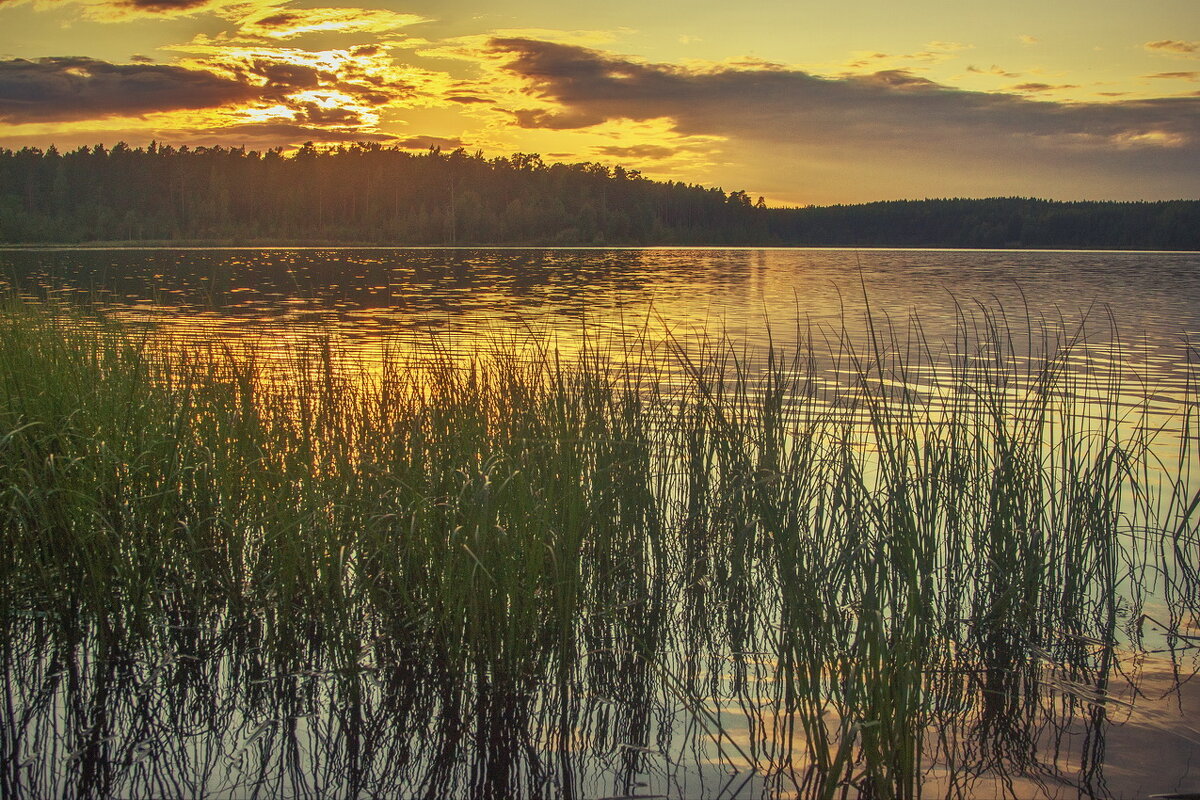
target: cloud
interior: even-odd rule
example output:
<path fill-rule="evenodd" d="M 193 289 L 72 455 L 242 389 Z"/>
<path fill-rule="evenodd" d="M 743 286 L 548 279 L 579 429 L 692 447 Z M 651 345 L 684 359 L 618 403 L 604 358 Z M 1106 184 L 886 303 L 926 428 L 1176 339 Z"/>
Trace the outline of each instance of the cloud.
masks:
<path fill-rule="evenodd" d="M 15 59 L 0 61 L 0 120 L 15 123 L 90 119 L 114 116 L 139 116 L 155 112 L 183 109 L 213 108 L 246 101 L 255 97 L 259 91 L 245 83 L 204 70 L 162 65 L 135 64 L 121 65 L 83 57 L 50 57 L 33 60 Z"/>
<path fill-rule="evenodd" d="M 448 94 L 443 98 L 450 102 L 467 105 L 474 104 L 493 104 L 497 102 L 493 99 L 471 94 Z"/>
<path fill-rule="evenodd" d="M 980 68 L 973 65 L 968 65 L 966 71 L 971 73 L 995 75 L 1013 79 L 1021 77 L 1021 73 L 1006 71 L 993 63 L 988 69 Z"/>
<path fill-rule="evenodd" d="M 432 104 L 451 81 L 440 74 L 396 66 L 385 48 L 370 45 L 346 50 L 312 51 L 276 47 L 194 44 L 187 47 L 188 57 L 176 65 L 118 64 L 82 57 L 45 58 L 34 61 L 16 59 L 0 62 L 0 120 L 13 123 L 73 123 L 115 117 L 142 117 L 144 130 L 168 124 L 160 117 L 168 113 L 182 131 L 200 131 L 208 141 L 222 125 L 235 134 L 248 124 L 310 127 L 330 130 L 335 141 L 376 136 L 383 108 L 407 104 Z M 461 103 L 471 102 L 469 92 L 461 91 Z"/>
<path fill-rule="evenodd" d="M 384 9 L 350 8 L 319 8 L 269 7 L 241 20 L 238 32 L 239 36 L 270 40 L 287 40 L 311 33 L 385 33 L 404 27 L 429 21 L 423 17 L 411 14 L 400 14 Z"/>
<path fill-rule="evenodd" d="M 1027 45 L 1031 45 L 1035 44 L 1040 43 L 1040 39 L 1035 36 L 1027 34 L 1023 34 L 1018 36 L 1018 40 L 1022 43 Z"/>
<path fill-rule="evenodd" d="M 795 70 L 724 69 L 695 72 L 671 65 L 642 63 L 585 48 L 530 39 L 493 39 L 490 51 L 505 56 L 504 69 L 526 81 L 528 95 L 541 101 L 541 107 L 517 110 L 517 118 L 525 127 L 584 128 L 611 119 L 673 118 L 678 132 L 730 134 L 780 140 L 807 139 L 832 143 L 849 140 L 919 144 L 927 141 L 956 142 L 961 148 L 963 135 L 1046 146 L 1077 147 L 1083 140 L 1099 146 L 1137 132 L 1162 131 L 1191 144 L 1200 138 L 1200 110 L 1195 103 L 1169 98 L 1119 103 L 1058 103 L 1030 100 L 1011 94 L 956 90 L 902 70 L 884 70 L 867 75 L 830 79 Z"/>
<path fill-rule="evenodd" d="M 673 148 L 655 145 L 636 145 L 632 146 L 603 146 L 595 149 L 600 154 L 623 159 L 631 158 L 638 159 L 661 160 L 669 158 L 675 155 L 677 151 Z"/>
<path fill-rule="evenodd" d="M 1195 195 L 1196 183 L 1179 165 L 1200 158 L 1200 102 L 1190 96 L 1102 102 L 1054 102 L 1011 93 L 966 91 L 942 85 L 904 70 L 883 70 L 866 75 L 824 78 L 796 69 L 711 68 L 698 71 L 670 64 L 647 63 L 583 47 L 521 38 L 496 38 L 488 46 L 491 63 L 524 85 L 524 102 L 512 106 L 512 121 L 525 128 L 584 130 L 615 120 L 668 119 L 672 134 L 725 137 L 727 155 L 754 150 L 771 156 L 745 156 L 740 164 L 758 163 L 764 180 L 777 181 L 789 170 L 792 184 L 812 172 L 828 185 L 866 180 L 874 186 L 903 185 L 935 195 L 989 192 L 1081 196 L 1072 186 L 1113 186 L 1113 196 L 1152 181 L 1171 186 L 1174 196 Z M 749 167 L 744 181 L 756 175 Z"/>
<path fill-rule="evenodd" d="M 1168 40 L 1158 40 L 1160 41 L 1146 42 L 1144 46 L 1148 50 L 1180 55 L 1191 57 L 1200 57 L 1200 42 L 1194 41 Z"/>
<path fill-rule="evenodd" d="M 355 109 L 326 105 L 313 101 L 298 103 L 293 115 L 297 122 L 328 127 L 355 128 L 363 128 L 367 123 L 362 113 Z"/>
<path fill-rule="evenodd" d="M 37 11 L 67 5 L 78 6 L 83 17 L 92 22 L 113 23 L 151 18 L 188 17 L 201 13 L 213 13 L 235 21 L 238 17 L 254 13 L 259 9 L 276 7 L 291 0 L 0 0 L 0 6 L 6 4 L 15 5 L 30 2 Z"/>
<path fill-rule="evenodd" d="M 1151 79 L 1181 79 L 1195 82 L 1200 80 L 1200 72 L 1192 71 L 1188 72 L 1166 72 L 1142 76 Z"/>
<path fill-rule="evenodd" d="M 97 2 L 88 2 L 84 0 L 77 0 L 83 7 L 83 13 L 89 19 L 101 22 L 116 22 L 153 17 L 190 16 L 201 12 L 216 11 L 225 6 L 244 4 L 244 0 L 101 0 Z"/>
<path fill-rule="evenodd" d="M 870 74 L 855 77 L 854 80 L 861 85 L 872 85 L 897 89 L 931 89 L 938 88 L 938 84 L 925 78 L 914 75 L 910 71 L 896 69 L 878 71 Z"/>
<path fill-rule="evenodd" d="M 104 22 L 115 22 L 150 17 L 189 16 L 202 12 L 210 12 L 238 25 L 237 36 L 265 40 L 286 40 L 310 33 L 384 33 L 429 20 L 418 15 L 398 13 L 379 8 L 342 7 L 295 8 L 290 5 L 291 0 L 34 0 L 36 7 L 45 8 L 52 2 L 73 2 L 81 6 L 83 15 L 89 19 Z M 7 2 L 16 4 L 27 0 L 0 0 L 0 4 Z"/>
<path fill-rule="evenodd" d="M 1038 93 L 1054 91 L 1065 89 L 1079 88 L 1079 85 L 1070 84 L 1054 85 L 1038 82 L 1028 82 L 1008 87 L 1009 91 L 1024 93 Z"/>
<path fill-rule="evenodd" d="M 927 47 L 932 50 L 952 52 L 962 50 L 971 49 L 972 45 L 951 41 L 934 40 L 927 43 Z"/>
<path fill-rule="evenodd" d="M 906 64 L 929 65 L 938 64 L 957 58 L 960 51 L 971 49 L 971 45 L 948 41 L 931 41 L 926 44 L 927 49 L 912 53 L 896 54 L 873 51 L 858 51 L 853 54 L 857 57 L 843 66 L 851 72 L 871 71 L 879 69 L 887 65 Z"/>
<path fill-rule="evenodd" d="M 183 11 L 191 11 L 208 4 L 210 0 L 119 0 L 119 2 L 114 2 L 113 5 L 155 13 L 177 13 Z"/>
<path fill-rule="evenodd" d="M 615 40 L 619 34 L 627 33 L 628 29 L 608 30 L 560 30 L 536 28 L 495 29 L 491 34 L 474 34 L 450 38 L 430 43 L 417 50 L 417 55 L 424 57 L 477 62 L 481 57 L 487 58 L 489 41 L 499 38 L 527 39 L 588 47 L 607 44 Z"/>
<path fill-rule="evenodd" d="M 258 94 L 258 107 L 252 112 L 257 119 L 287 119 L 303 123 L 339 120 L 344 124 L 371 131 L 378 124 L 381 110 L 390 106 L 431 102 L 430 98 L 440 96 L 449 79 L 442 74 L 394 64 L 386 48 L 374 45 L 358 46 L 343 50 L 310 51 L 302 49 L 260 45 L 235 45 L 199 38 L 191 44 L 177 49 L 190 55 L 187 63 L 254 87 Z"/>

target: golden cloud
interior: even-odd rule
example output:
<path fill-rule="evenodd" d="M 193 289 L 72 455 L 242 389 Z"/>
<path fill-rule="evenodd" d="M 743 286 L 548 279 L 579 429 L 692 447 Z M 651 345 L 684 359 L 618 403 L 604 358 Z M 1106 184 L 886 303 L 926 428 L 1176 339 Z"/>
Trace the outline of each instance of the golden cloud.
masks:
<path fill-rule="evenodd" d="M 85 17 L 93 21 L 114 22 L 150 17 L 191 16 L 200 13 L 211 13 L 238 24 L 237 36 L 268 40 L 285 40 L 312 33 L 385 33 L 430 20 L 415 14 L 405 14 L 378 8 L 344 7 L 296 8 L 287 0 L 58 0 L 80 6 Z M 49 7 L 45 2 L 37 2 L 37 8 Z M 6 0 L 14 5 L 25 0 Z"/>
<path fill-rule="evenodd" d="M 956 42 L 932 41 L 927 43 L 925 49 L 910 53 L 893 54 L 874 51 L 854 51 L 852 60 L 840 66 L 845 71 L 841 74 L 852 74 L 864 71 L 874 72 L 888 66 L 917 64 L 924 65 L 936 65 L 955 59 L 961 51 L 971 49 L 971 46 Z M 911 65 L 900 68 L 912 69 Z"/>
<path fill-rule="evenodd" d="M 1161 40 L 1145 43 L 1145 48 L 1149 50 L 1195 58 L 1200 56 L 1200 42 L 1194 41 L 1170 40 Z"/>
<path fill-rule="evenodd" d="M 238 35 L 255 39 L 274 40 L 286 40 L 312 33 L 385 33 L 430 20 L 418 15 L 397 13 L 387 10 L 346 7 L 336 8 L 300 8 L 271 6 L 240 19 Z"/>
<path fill-rule="evenodd" d="M 287 47 L 230 43 L 201 36 L 188 45 L 172 48 L 185 55 L 178 63 L 189 69 L 217 76 L 236 85 L 246 87 L 251 95 L 239 104 L 210 115 L 203 126 L 194 121 L 186 127 L 213 132 L 224 126 L 276 126 L 282 131 L 296 127 L 328 129 L 335 140 L 379 138 L 382 113 L 388 109 L 450 104 L 444 99 L 455 83 L 446 74 L 395 63 L 385 45 L 364 45 L 343 49 L 315 50 Z"/>
<path fill-rule="evenodd" d="M 587 47 L 614 42 L 620 34 L 630 33 L 629 29 L 605 30 L 554 30 L 535 28 L 498 29 L 489 33 L 449 38 L 423 47 L 416 52 L 420 56 L 430 58 L 440 58 L 481 63 L 500 60 L 489 45 L 492 40 L 498 38 L 525 38 L 570 45 Z"/>
<path fill-rule="evenodd" d="M 225 8 L 244 5 L 244 0 L 75 0 L 83 9 L 83 15 L 90 20 L 101 22 L 119 22 L 150 17 L 191 16 L 199 13 L 218 12 Z"/>
<path fill-rule="evenodd" d="M 968 65 L 966 71 L 970 73 L 995 75 L 1007 78 L 1017 78 L 1021 77 L 1021 73 L 1007 71 L 993 63 L 989 68 L 981 68 L 974 65 Z"/>
<path fill-rule="evenodd" d="M 658 161 L 670 158 L 677 152 L 674 148 L 666 146 L 649 144 L 622 146 L 616 145 L 604 146 L 596 148 L 596 152 L 602 155 L 625 159 L 645 159 Z"/>
<path fill-rule="evenodd" d="M 1038 82 L 1028 82 L 1007 87 L 1009 91 L 1024 93 L 1041 93 L 1069 89 L 1079 88 L 1079 86 L 1074 84 L 1068 84 L 1054 85 Z"/>
<path fill-rule="evenodd" d="M 1200 81 L 1200 72 L 1192 71 L 1178 71 L 1176 72 L 1165 72 L 1142 76 L 1151 79 L 1177 79 L 1195 82 Z"/>

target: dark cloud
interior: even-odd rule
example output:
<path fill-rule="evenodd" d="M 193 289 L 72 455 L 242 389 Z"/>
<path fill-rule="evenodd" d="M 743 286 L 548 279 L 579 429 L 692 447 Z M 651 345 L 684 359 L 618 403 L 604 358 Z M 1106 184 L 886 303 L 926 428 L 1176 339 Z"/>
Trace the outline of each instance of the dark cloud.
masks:
<path fill-rule="evenodd" d="M 90 6 L 90 11 L 99 12 L 94 15 L 104 19 L 118 19 L 129 16 L 152 15 L 190 14 L 214 2 L 216 0 L 103 0 Z M 0 0 L 0 7 L 6 3 L 17 4 L 25 0 Z"/>
<path fill-rule="evenodd" d="M 289 27 L 301 17 L 294 13 L 286 12 L 280 12 L 254 21 L 255 25 L 263 27 Z"/>
<path fill-rule="evenodd" d="M 1144 76 L 1144 77 L 1154 79 L 1180 79 L 1192 81 L 1196 81 L 1200 80 L 1200 72 L 1193 71 L 1189 72 L 1163 72 Z"/>
<path fill-rule="evenodd" d="M 295 119 L 299 122 L 315 125 L 338 127 L 349 127 L 360 126 L 364 123 L 361 114 L 351 109 L 322 107 L 315 103 L 309 102 L 299 105 L 295 113 Z"/>
<path fill-rule="evenodd" d="M 1067 84 L 1061 85 L 1054 85 L 1037 82 L 1030 82 L 1015 85 L 1008 88 L 1012 91 L 1031 93 L 1044 92 L 1064 89 L 1079 88 L 1078 85 L 1071 85 Z"/>
<path fill-rule="evenodd" d="M 173 15 L 188 16 L 214 5 L 227 2 L 227 0 L 96 0 L 85 4 L 85 14 L 88 18 L 111 21 L 151 16 L 166 17 Z M 0 6 L 9 3 L 15 5 L 27 0 L 0 0 Z M 56 2 L 62 3 L 67 0 L 36 0 L 37 4 Z"/>
<path fill-rule="evenodd" d="M 242 83 L 256 87 L 260 99 L 294 107 L 299 104 L 290 96 L 300 92 L 317 90 L 341 92 L 358 104 L 373 107 L 380 107 L 413 94 L 413 86 L 371 72 L 367 67 L 349 60 L 330 70 L 294 62 L 266 50 L 245 53 L 232 52 L 211 57 L 205 64 L 215 70 L 232 73 Z"/>
<path fill-rule="evenodd" d="M 614 119 L 644 120 L 669 116 L 680 133 L 734 135 L 759 139 L 834 144 L 852 141 L 920 145 L 953 143 L 960 148 L 969 148 L 1003 139 L 1023 147 L 1034 143 L 1044 147 L 1123 146 L 1139 137 L 1152 134 L 1175 145 L 1200 145 L 1200 106 L 1189 99 L 1171 98 L 1105 103 L 1061 103 L 1033 100 L 1011 94 L 955 90 L 898 69 L 838 79 L 822 78 L 800 71 L 723 68 L 696 72 L 668 65 L 639 63 L 576 46 L 532 39 L 492 39 L 491 51 L 508 56 L 506 69 L 528 81 L 531 92 L 558 105 L 557 109 L 526 109 L 513 112 L 522 127 L 578 129 Z"/>
<path fill-rule="evenodd" d="M 52 57 L 33 60 L 15 59 L 0 61 L 0 119 L 11 123 L 89 119 L 120 115 L 132 116 L 167 110 L 210 108 L 251 99 L 259 93 L 256 88 L 209 72 L 172 66 L 139 64 L 120 65 L 83 57 Z"/>
<path fill-rule="evenodd" d="M 316 88 L 324 82 L 335 80 L 335 76 L 308 66 L 279 61 L 273 61 L 259 58 L 253 60 L 249 70 L 253 74 L 265 79 L 269 88 L 293 91 Z"/>
<path fill-rule="evenodd" d="M 1161 40 L 1144 43 L 1147 49 L 1187 55 L 1200 52 L 1200 42 L 1173 40 Z"/>
<path fill-rule="evenodd" d="M 180 12 L 190 12 L 208 4 L 211 0 L 119 0 L 112 5 L 135 10 L 161 14 L 168 14 Z"/>
<path fill-rule="evenodd" d="M 351 71 L 340 75 L 299 64 L 259 57 L 223 65 L 233 78 L 200 69 L 187 69 L 175 66 L 139 64 L 121 65 L 80 57 L 0 61 L 0 119 L 8 122 L 65 121 L 121 116 L 138 116 L 157 111 L 209 108 L 261 100 L 288 106 L 296 123 L 338 129 L 358 128 L 367 124 L 359 110 L 320 104 L 291 95 L 308 90 L 336 90 L 350 95 L 359 105 L 383 106 L 410 89 L 402 86 L 378 86 Z"/>
<path fill-rule="evenodd" d="M 143 64 L 149 64 L 156 63 L 155 59 L 151 57 L 139 54 L 132 54 L 129 59 L 132 63 Z"/>
<path fill-rule="evenodd" d="M 579 46 L 522 38 L 495 38 L 489 48 L 509 72 L 523 79 L 529 93 L 550 104 L 511 111 L 517 123 L 526 128 L 579 129 L 610 121 L 667 119 L 675 134 L 725 137 L 729 154 L 740 148 L 768 148 L 772 158 L 761 160 L 764 182 L 790 170 L 792 183 L 808 170 L 829 185 L 842 173 L 848 184 L 863 179 L 877 186 L 906 186 L 916 194 L 1036 193 L 1045 196 L 1085 196 L 1084 184 L 1092 196 L 1141 196 L 1148 192 L 1129 188 L 1157 185 L 1154 194 L 1180 197 L 1200 195 L 1200 176 L 1182 165 L 1200 163 L 1200 105 L 1193 96 L 1092 102 L 1053 102 L 1010 93 L 973 92 L 951 88 L 898 69 L 861 76 L 822 78 L 802 71 L 722 66 L 698 69 L 636 61 Z"/>
<path fill-rule="evenodd" d="M 897 89 L 920 89 L 925 90 L 942 88 L 937 84 L 930 80 L 917 76 L 906 70 L 895 69 L 874 72 L 868 75 L 854 76 L 849 79 L 862 84 Z"/>
<path fill-rule="evenodd" d="M 444 99 L 448 101 L 463 104 L 495 104 L 495 100 L 474 95 L 446 95 Z"/>

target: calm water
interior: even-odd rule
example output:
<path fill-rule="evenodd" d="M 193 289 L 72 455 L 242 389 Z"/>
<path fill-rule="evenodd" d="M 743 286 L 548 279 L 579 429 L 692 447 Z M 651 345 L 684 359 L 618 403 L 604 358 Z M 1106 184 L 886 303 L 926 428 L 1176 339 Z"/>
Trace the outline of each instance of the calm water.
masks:
<path fill-rule="evenodd" d="M 583 333 L 598 343 L 630 335 L 700 348 L 704 332 L 724 331 L 752 357 L 773 344 L 822 343 L 842 336 L 863 349 L 870 345 L 867 311 L 889 342 L 952 352 L 964 332 L 1001 324 L 1019 353 L 1032 342 L 1081 340 L 1075 367 L 1092 375 L 1121 375 L 1130 407 L 1150 398 L 1150 424 L 1165 425 L 1163 459 L 1167 461 L 1184 429 L 1190 363 L 1200 338 L 1200 255 L 1168 253 L 788 250 L 262 249 L 0 250 L 0 280 L 23 294 L 65 296 L 97 303 L 120 317 L 150 321 L 185 339 L 226 341 L 280 354 L 326 335 L 368 359 L 380 347 L 510 346 L 551 336 L 565 351 L 577 350 Z M 786 771 L 788 730 L 769 653 L 710 653 L 698 682 L 712 687 L 699 698 L 614 652 L 609 669 L 568 688 L 521 686 L 520 701 L 491 699 L 481 687 L 464 710 L 451 690 L 428 689 L 403 669 L 373 672 L 365 683 L 322 669 L 319 655 L 284 674 L 257 672 L 247 642 L 207 640 L 203 631 L 180 624 L 173 651 L 144 653 L 116 666 L 91 653 L 80 664 L 36 651 L 37 636 L 11 643 L 6 655 L 9 701 L 25 717 L 0 744 L 6 766 L 34 795 L 207 796 L 520 796 L 728 798 L 804 796 L 804 779 Z M 981 773 L 964 782 L 930 770 L 928 796 L 1127 797 L 1200 788 L 1199 630 L 1187 627 L 1183 638 L 1156 636 L 1151 620 L 1140 647 L 1104 645 L 1104 696 L 1044 663 L 1046 694 L 1021 712 L 1020 726 L 996 739 L 961 740 L 964 754 L 976 749 Z M 81 749 L 68 730 L 91 725 L 105 736 Z M 680 664 L 699 657 L 665 630 Z M 1146 608 L 1159 620 L 1171 615 L 1153 595 Z M 842 375 L 826 363 L 826 379 L 834 391 Z M 438 721 L 458 719 L 461 729 L 449 734 Z"/>
<path fill-rule="evenodd" d="M 506 327 L 544 326 L 576 334 L 583 324 L 640 326 L 649 315 L 675 330 L 726 326 L 756 344 L 764 343 L 765 319 L 786 330 L 797 319 L 856 325 L 867 306 L 900 321 L 916 311 L 930 334 L 948 331 L 963 307 L 1001 304 L 1010 314 L 1076 321 L 1083 312 L 1099 315 L 1110 309 L 1123 331 L 1168 346 L 1200 330 L 1200 255 L 1167 253 L 756 249 L 364 249 L 156 249 L 0 251 L 0 278 L 23 287 L 83 294 L 115 307 L 139 308 L 189 327 L 208 323 L 234 326 L 320 324 L 354 338 L 409 335 L 447 329 L 465 336 Z"/>
<path fill-rule="evenodd" d="M 629 338 L 668 344 L 652 354 L 659 366 L 678 364 L 670 349 L 701 350 L 714 334 L 725 333 L 752 361 L 772 343 L 788 353 L 803 350 L 822 365 L 819 378 L 831 398 L 847 383 L 847 365 L 824 358 L 845 340 L 865 356 L 872 348 L 872 332 L 889 353 L 927 349 L 935 358 L 971 347 L 992 326 L 1020 355 L 1074 345 L 1069 359 L 1100 388 L 1114 374 L 1127 389 L 1123 399 L 1131 409 L 1149 400 L 1158 423 L 1173 428 L 1200 337 L 1200 253 L 797 249 L 580 249 L 208 248 L 204 249 L 0 250 L 0 281 L 26 293 L 83 299 L 126 319 L 149 320 L 185 340 L 239 343 L 264 356 L 283 357 L 327 337 L 369 361 L 383 348 L 393 351 L 510 349 L 548 342 L 566 354 L 576 353 L 585 339 L 595 349 L 623 351 Z M 1164 459 L 1177 438 L 1169 430 L 1162 439 Z M 908 376 L 919 388 L 938 372 Z"/>

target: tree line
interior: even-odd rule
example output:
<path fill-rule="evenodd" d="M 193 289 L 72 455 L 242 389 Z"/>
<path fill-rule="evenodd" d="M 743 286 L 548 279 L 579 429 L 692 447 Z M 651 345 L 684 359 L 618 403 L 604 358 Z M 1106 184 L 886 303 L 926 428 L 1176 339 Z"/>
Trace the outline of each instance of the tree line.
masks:
<path fill-rule="evenodd" d="M 327 243 L 593 245 L 806 245 L 1014 247 L 1090 247 L 1144 249 L 1200 249 L 1200 201 L 1066 203 L 1020 198 L 901 201 L 825 207 L 769 208 L 744 192 L 645 178 L 638 171 L 596 163 L 547 164 L 535 153 L 492 158 L 463 150 L 414 153 L 369 142 L 324 149 L 309 144 L 288 155 L 278 148 L 260 152 L 241 148 L 99 145 L 63 153 L 54 148 L 0 149 L 0 243 L 68 243 L 98 241 L 187 241 Z"/>

